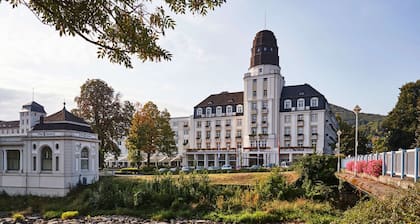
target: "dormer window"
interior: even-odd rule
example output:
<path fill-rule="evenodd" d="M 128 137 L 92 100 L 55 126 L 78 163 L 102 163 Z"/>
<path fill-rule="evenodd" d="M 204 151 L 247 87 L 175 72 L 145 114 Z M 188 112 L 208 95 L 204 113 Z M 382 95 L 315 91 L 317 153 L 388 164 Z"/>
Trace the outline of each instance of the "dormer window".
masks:
<path fill-rule="evenodd" d="M 305 99 L 301 98 L 297 100 L 297 109 L 300 110 L 304 110 L 305 106 Z"/>
<path fill-rule="evenodd" d="M 212 111 L 211 107 L 207 107 L 206 110 L 206 115 L 207 117 L 211 116 L 212 112 Z"/>
<path fill-rule="evenodd" d="M 318 98 L 317 97 L 313 97 L 312 99 L 311 97 L 310 106 L 313 107 L 318 107 Z"/>
<path fill-rule="evenodd" d="M 243 113 L 243 106 L 241 105 L 237 105 L 236 110 L 237 113 Z"/>
<path fill-rule="evenodd" d="M 291 109 L 292 105 L 292 101 L 289 99 L 285 100 L 284 101 L 284 109 Z"/>
<path fill-rule="evenodd" d="M 227 115 L 231 115 L 232 113 L 232 107 L 233 106 L 229 105 L 226 107 L 226 111 Z"/>
<path fill-rule="evenodd" d="M 202 108 L 198 108 L 197 111 L 197 115 L 200 116 L 202 115 Z"/>
<path fill-rule="evenodd" d="M 217 116 L 221 116 L 222 114 L 222 107 L 220 106 L 219 105 L 216 109 L 216 114 Z"/>

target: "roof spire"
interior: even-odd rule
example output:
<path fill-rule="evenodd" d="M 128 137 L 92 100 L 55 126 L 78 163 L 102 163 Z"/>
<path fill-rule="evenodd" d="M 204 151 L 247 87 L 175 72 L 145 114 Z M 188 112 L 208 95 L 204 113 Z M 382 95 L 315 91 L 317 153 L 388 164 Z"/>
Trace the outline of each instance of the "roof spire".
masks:
<path fill-rule="evenodd" d="M 63 109 L 66 109 L 66 103 L 64 98 L 63 105 L 64 106 Z"/>

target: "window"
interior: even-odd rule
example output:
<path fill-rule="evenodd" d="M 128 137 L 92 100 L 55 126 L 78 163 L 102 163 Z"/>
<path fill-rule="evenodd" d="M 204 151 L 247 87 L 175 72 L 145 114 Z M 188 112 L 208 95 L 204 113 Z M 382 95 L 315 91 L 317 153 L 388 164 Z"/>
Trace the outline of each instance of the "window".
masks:
<path fill-rule="evenodd" d="M 223 107 L 220 106 L 216 107 L 216 114 L 217 116 L 221 116 L 222 114 L 222 108 Z"/>
<path fill-rule="evenodd" d="M 221 120 L 216 120 L 216 125 L 215 123 L 216 127 L 219 127 L 221 124 Z"/>
<path fill-rule="evenodd" d="M 289 140 L 285 140 L 284 143 L 285 147 L 290 147 L 291 141 Z"/>
<path fill-rule="evenodd" d="M 184 130 L 184 135 L 188 135 L 189 134 L 189 130 Z"/>
<path fill-rule="evenodd" d="M 237 126 L 241 126 L 242 124 L 242 119 L 237 119 Z"/>
<path fill-rule="evenodd" d="M 60 157 L 56 156 L 55 167 L 57 172 L 58 170 L 59 172 L 59 158 Z"/>
<path fill-rule="evenodd" d="M 311 114 L 311 122 L 317 122 L 318 121 L 318 117 L 317 114 Z"/>
<path fill-rule="evenodd" d="M 265 148 L 267 145 L 267 141 L 266 140 L 262 140 L 259 142 L 259 146 L 263 148 Z"/>
<path fill-rule="evenodd" d="M 196 125 L 197 123 L 196 127 L 197 125 L 197 128 L 201 128 L 202 123 L 200 122 L 202 121 L 197 121 Z"/>
<path fill-rule="evenodd" d="M 285 123 L 291 123 L 291 115 L 285 115 L 284 120 Z"/>
<path fill-rule="evenodd" d="M 313 134 L 317 134 L 317 126 L 311 126 L 311 133 Z"/>
<path fill-rule="evenodd" d="M 202 148 L 201 143 L 197 143 L 197 149 L 201 149 Z"/>
<path fill-rule="evenodd" d="M 256 110 L 257 108 L 257 103 L 255 102 L 254 101 L 251 105 L 253 110 Z"/>
<path fill-rule="evenodd" d="M 196 138 L 199 139 L 201 138 L 201 131 L 197 131 L 196 134 Z"/>
<path fill-rule="evenodd" d="M 257 121 L 257 115 L 256 114 L 252 114 L 252 118 L 251 116 L 252 120 L 251 119 L 252 123 L 256 123 Z"/>
<path fill-rule="evenodd" d="M 232 120 L 228 119 L 226 121 L 226 126 L 230 126 L 231 125 L 231 121 Z"/>
<path fill-rule="evenodd" d="M 206 144 L 206 148 L 209 149 L 210 149 L 211 145 L 208 141 Z"/>
<path fill-rule="evenodd" d="M 318 98 L 317 97 L 313 97 L 312 99 L 311 97 L 310 106 L 313 107 L 318 107 Z"/>
<path fill-rule="evenodd" d="M 210 127 L 211 125 L 211 121 L 206 121 L 206 127 Z"/>
<path fill-rule="evenodd" d="M 284 101 L 284 109 L 291 109 L 292 105 L 292 101 L 289 99 L 285 100 Z"/>
<path fill-rule="evenodd" d="M 219 149 L 221 148 L 221 143 L 220 142 L 216 142 L 216 148 Z"/>
<path fill-rule="evenodd" d="M 197 111 L 197 115 L 200 116 L 202 115 L 202 108 L 198 108 Z"/>
<path fill-rule="evenodd" d="M 298 135 L 302 135 L 303 133 L 303 127 L 298 127 Z"/>
<path fill-rule="evenodd" d="M 220 138 L 220 133 L 222 132 L 220 130 L 216 130 L 216 138 Z"/>
<path fill-rule="evenodd" d="M 257 129 L 258 128 L 255 127 L 251 128 L 251 133 L 252 135 L 256 135 L 257 133 Z"/>
<path fill-rule="evenodd" d="M 298 146 L 301 147 L 303 147 L 303 140 L 298 140 L 297 143 L 298 141 Z"/>
<path fill-rule="evenodd" d="M 304 110 L 305 106 L 305 99 L 301 98 L 297 100 L 297 109 L 300 110 Z"/>
<path fill-rule="evenodd" d="M 266 97 L 267 97 L 268 94 L 266 89 L 264 89 L 263 92 L 263 96 Z"/>
<path fill-rule="evenodd" d="M 36 171 L 36 167 L 37 159 L 35 155 L 33 158 L 33 171 Z"/>
<path fill-rule="evenodd" d="M 284 128 L 284 131 L 285 135 L 290 135 L 291 131 L 291 128 L 287 126 L 287 127 Z"/>
<path fill-rule="evenodd" d="M 20 151 L 18 150 L 7 150 L 7 170 L 13 171 L 21 169 L 20 168 Z"/>
<path fill-rule="evenodd" d="M 226 148 L 229 149 L 230 149 L 230 142 L 227 142 L 226 144 Z"/>
<path fill-rule="evenodd" d="M 255 97 L 257 96 L 257 92 L 256 91 L 252 91 L 252 96 Z"/>
<path fill-rule="evenodd" d="M 262 109 L 267 109 L 268 107 L 268 101 L 263 101 L 262 104 Z"/>
<path fill-rule="evenodd" d="M 242 147 L 242 143 L 241 142 L 237 142 L 236 145 L 238 149 L 241 149 Z"/>
<path fill-rule="evenodd" d="M 206 116 L 209 117 L 210 117 L 212 113 L 212 109 L 209 107 L 207 107 L 206 110 Z"/>
<path fill-rule="evenodd" d="M 52 171 L 52 152 L 51 148 L 50 148 L 46 146 L 41 151 L 41 170 L 44 171 Z"/>
<path fill-rule="evenodd" d="M 206 138 L 209 139 L 210 139 L 211 135 L 211 132 L 210 131 L 206 131 Z"/>
<path fill-rule="evenodd" d="M 241 137 L 242 133 L 241 130 L 237 130 L 236 133 L 236 137 Z"/>
<path fill-rule="evenodd" d="M 229 105 L 226 107 L 226 111 L 227 115 L 231 115 L 232 113 L 232 107 L 233 106 Z"/>
<path fill-rule="evenodd" d="M 231 131 L 230 130 L 226 130 L 226 138 L 231 138 Z"/>
<path fill-rule="evenodd" d="M 267 127 L 263 127 L 262 130 L 262 134 L 268 134 L 268 128 Z"/>
<path fill-rule="evenodd" d="M 299 121 L 303 121 L 304 119 L 304 115 L 302 114 L 298 114 L 297 119 Z"/>
<path fill-rule="evenodd" d="M 243 106 L 241 105 L 237 105 L 236 110 L 237 113 L 243 113 Z"/>
<path fill-rule="evenodd" d="M 312 139 L 311 142 L 312 147 L 315 148 L 316 148 L 317 143 L 317 139 Z"/>
<path fill-rule="evenodd" d="M 87 148 L 83 148 L 81 152 L 81 170 L 88 170 L 89 168 L 89 150 Z"/>

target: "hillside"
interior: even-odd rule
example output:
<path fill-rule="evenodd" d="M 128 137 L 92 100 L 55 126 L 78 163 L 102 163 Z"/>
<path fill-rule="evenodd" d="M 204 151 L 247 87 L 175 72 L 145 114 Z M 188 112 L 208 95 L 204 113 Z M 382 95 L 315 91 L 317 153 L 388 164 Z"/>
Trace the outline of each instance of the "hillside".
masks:
<path fill-rule="evenodd" d="M 333 104 L 330 104 L 331 109 L 336 116 L 340 116 L 344 122 L 348 123 L 350 125 L 354 125 L 355 123 L 355 115 L 353 111 Z M 384 120 L 386 116 L 381 115 L 377 114 L 361 113 L 359 115 L 359 124 L 366 124 L 373 121 L 375 122 Z"/>

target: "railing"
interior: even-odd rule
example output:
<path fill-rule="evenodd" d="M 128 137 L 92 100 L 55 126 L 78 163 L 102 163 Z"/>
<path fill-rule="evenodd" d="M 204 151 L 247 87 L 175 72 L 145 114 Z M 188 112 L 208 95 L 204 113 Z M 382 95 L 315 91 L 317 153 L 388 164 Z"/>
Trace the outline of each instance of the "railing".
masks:
<path fill-rule="evenodd" d="M 399 176 L 402 180 L 405 177 L 409 177 L 414 179 L 414 182 L 417 182 L 419 178 L 420 168 L 419 161 L 420 163 L 420 148 L 413 149 L 401 149 L 397 151 L 384 152 L 380 153 L 376 153 L 365 155 L 359 155 L 356 160 L 359 161 L 382 160 L 382 175 Z M 349 157 L 341 160 L 341 167 L 345 168 L 347 163 L 351 161 L 354 161 L 354 157 Z"/>

